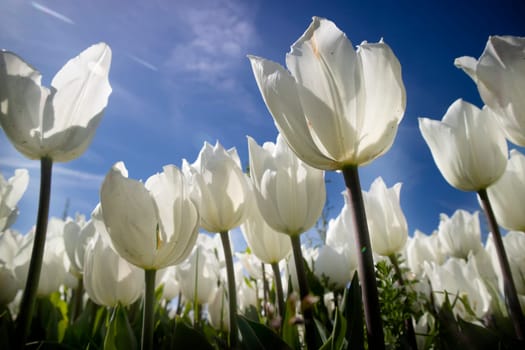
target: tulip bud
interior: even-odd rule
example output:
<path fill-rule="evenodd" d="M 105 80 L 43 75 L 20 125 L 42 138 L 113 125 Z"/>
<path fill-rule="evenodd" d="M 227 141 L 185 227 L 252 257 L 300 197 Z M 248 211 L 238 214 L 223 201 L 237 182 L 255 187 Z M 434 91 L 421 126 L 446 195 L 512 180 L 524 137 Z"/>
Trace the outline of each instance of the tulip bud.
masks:
<path fill-rule="evenodd" d="M 372 184 L 368 192 L 363 191 L 363 195 L 370 233 L 370 237 L 373 251 L 378 254 L 384 256 L 389 256 L 397 253 L 403 249 L 408 237 L 408 226 L 404 215 L 400 206 L 400 197 L 401 183 L 396 184 L 393 188 L 387 188 L 382 178 L 378 177 Z"/>

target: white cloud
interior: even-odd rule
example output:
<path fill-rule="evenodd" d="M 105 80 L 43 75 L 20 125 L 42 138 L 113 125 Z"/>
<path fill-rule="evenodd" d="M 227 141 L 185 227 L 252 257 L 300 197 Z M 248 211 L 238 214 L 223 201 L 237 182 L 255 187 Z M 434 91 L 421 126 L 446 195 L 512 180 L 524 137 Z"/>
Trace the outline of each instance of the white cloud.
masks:
<path fill-rule="evenodd" d="M 70 24 L 74 24 L 75 22 L 71 19 L 63 14 L 52 9 L 37 2 L 33 1 L 31 4 L 35 9 L 45 14 L 60 20 L 66 23 Z"/>
<path fill-rule="evenodd" d="M 165 66 L 176 74 L 191 74 L 193 78 L 202 81 L 207 81 L 213 85 L 217 85 L 227 89 L 231 88 L 233 83 L 230 77 L 237 69 L 240 61 L 244 61 L 249 48 L 253 47 L 257 41 L 257 36 L 253 19 L 253 12 L 239 2 L 223 1 L 207 1 L 205 6 L 197 6 L 187 3 L 179 18 L 184 37 L 171 50 Z"/>

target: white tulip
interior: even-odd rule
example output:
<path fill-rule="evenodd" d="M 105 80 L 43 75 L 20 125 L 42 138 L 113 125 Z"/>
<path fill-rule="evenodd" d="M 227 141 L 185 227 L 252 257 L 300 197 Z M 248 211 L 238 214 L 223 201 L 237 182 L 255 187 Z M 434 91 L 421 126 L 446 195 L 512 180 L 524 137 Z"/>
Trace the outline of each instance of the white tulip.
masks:
<path fill-rule="evenodd" d="M 508 139 L 517 145 L 525 146 L 525 62 L 523 58 L 525 54 L 525 37 L 509 36 L 490 36 L 479 61 L 472 57 L 460 57 L 455 60 L 455 65 L 465 71 L 476 83 L 481 97 L 484 103 L 495 112 L 495 116 L 505 132 Z"/>
<path fill-rule="evenodd" d="M 108 79 L 111 60 L 111 49 L 104 43 L 99 43 L 88 48 L 67 63 L 53 78 L 50 89 L 41 86 L 41 74 L 15 54 L 5 51 L 0 52 L 0 125 L 16 149 L 30 159 L 50 158 L 55 162 L 65 162 L 79 157 L 89 146 L 106 107 L 111 90 Z"/>
<path fill-rule="evenodd" d="M 434 160 L 443 177 L 451 186 L 464 191 L 478 191 L 486 188 L 493 184 L 503 175 L 507 162 L 507 144 L 503 132 L 493 117 L 491 111 L 486 107 L 481 110 L 475 106 L 458 98 L 449 108 L 441 121 L 424 118 L 419 118 L 419 128 L 432 154 Z"/>
<path fill-rule="evenodd" d="M 378 177 L 372 184 L 368 192 L 363 191 L 363 196 L 370 233 L 370 237 L 373 251 L 378 254 L 384 256 L 389 256 L 398 253 L 403 249 L 408 237 L 408 226 L 404 215 L 400 205 L 400 197 L 401 183 L 398 183 L 391 188 L 387 188 L 382 178 Z"/>
<path fill-rule="evenodd" d="M 255 196 L 259 210 L 266 223 L 276 231 L 292 236 L 299 235 L 312 227 L 317 221 L 322 212 L 326 198 L 326 191 L 324 181 L 324 172 L 308 165 L 295 156 L 282 137 L 278 135 L 276 144 L 266 142 L 261 148 L 250 136 L 248 139 L 250 159 L 250 177 L 254 186 Z"/>
<path fill-rule="evenodd" d="M 100 191 L 102 217 L 113 246 L 120 255 L 130 262 L 145 269 L 156 270 L 182 262 L 190 253 L 197 238 L 199 218 L 196 206 L 190 198 L 186 182 L 181 172 L 173 165 L 164 166 L 162 173 L 151 176 L 144 184 L 138 181 L 127 178 L 127 171 L 122 163 L 116 163 L 105 178 Z"/>
<path fill-rule="evenodd" d="M 84 264 L 84 286 L 89 297 L 97 304 L 112 307 L 119 305 L 128 305 L 134 302 L 141 296 L 144 289 L 144 271 L 128 262 L 119 256 L 111 247 L 109 243 L 97 233 L 90 241 L 86 249 Z"/>
<path fill-rule="evenodd" d="M 389 46 L 382 41 L 375 43 L 363 42 L 356 51 L 347 37 L 334 23 L 326 19 L 314 17 L 311 24 L 305 32 L 292 46 L 286 57 L 286 64 L 291 73 L 278 64 L 258 57 L 250 56 L 251 65 L 260 91 L 277 127 L 297 156 L 313 167 L 326 170 L 337 170 L 349 165 L 364 165 L 385 153 L 392 145 L 406 106 L 405 88 L 402 81 L 400 64 Z"/>

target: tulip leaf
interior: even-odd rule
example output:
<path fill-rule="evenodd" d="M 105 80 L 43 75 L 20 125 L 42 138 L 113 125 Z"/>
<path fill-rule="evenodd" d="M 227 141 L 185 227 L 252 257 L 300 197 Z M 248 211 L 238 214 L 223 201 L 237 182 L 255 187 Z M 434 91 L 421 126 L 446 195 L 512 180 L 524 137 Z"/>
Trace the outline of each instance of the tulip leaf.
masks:
<path fill-rule="evenodd" d="M 113 312 L 110 317 L 104 342 L 104 350 L 133 349 L 137 349 L 137 341 L 130 324 L 128 318 L 125 308 L 119 305 L 114 308 Z"/>
<path fill-rule="evenodd" d="M 190 327 L 181 319 L 177 319 L 174 334 L 174 338 L 173 342 L 178 349 L 204 349 L 204 350 L 208 349 L 213 350 L 212 346 L 207 340 L 204 335 Z"/>
<path fill-rule="evenodd" d="M 296 349 L 301 348 L 301 343 L 300 345 L 296 320 L 297 316 L 296 311 L 296 303 L 294 299 L 289 297 L 286 302 L 286 306 L 285 315 L 282 325 L 282 338 L 291 348 Z"/>
<path fill-rule="evenodd" d="M 363 312 L 361 288 L 359 284 L 358 274 L 355 272 L 351 282 L 350 287 L 346 289 L 343 298 L 343 304 L 342 308 L 344 317 L 347 321 L 346 326 L 346 339 L 351 348 L 360 350 L 364 349 L 364 327 Z"/>
<path fill-rule="evenodd" d="M 3 306 L 0 310 L 0 349 L 10 349 L 14 347 L 11 341 L 14 333 L 14 323 L 8 308 Z"/>
<path fill-rule="evenodd" d="M 252 321 L 241 315 L 237 315 L 238 324 L 242 337 L 242 344 L 247 349 L 291 349 L 273 330 L 262 324 Z"/>
<path fill-rule="evenodd" d="M 320 350 L 339 350 L 343 349 L 345 344 L 345 340 L 346 326 L 347 322 L 338 308 L 336 311 L 336 315 L 333 328 L 332 333 L 328 339 L 324 343 Z"/>

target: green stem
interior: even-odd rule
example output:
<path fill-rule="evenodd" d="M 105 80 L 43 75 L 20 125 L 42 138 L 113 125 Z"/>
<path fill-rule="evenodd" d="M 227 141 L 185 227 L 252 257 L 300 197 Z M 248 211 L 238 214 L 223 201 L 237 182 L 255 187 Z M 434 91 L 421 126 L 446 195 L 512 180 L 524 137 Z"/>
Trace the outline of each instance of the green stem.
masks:
<path fill-rule="evenodd" d="M 17 348 L 22 349 L 25 345 L 27 339 L 34 310 L 36 297 L 42 265 L 44 252 L 49 212 L 52 171 L 52 159 L 45 157 L 41 159 L 41 170 L 40 187 L 39 204 L 32 253 L 25 287 L 16 324 L 16 332 Z"/>
<path fill-rule="evenodd" d="M 264 314 L 268 322 L 268 309 L 269 311 L 268 303 L 268 299 L 269 289 L 268 282 L 266 279 L 265 263 L 261 262 L 262 275 L 263 283 L 263 308 Z"/>
<path fill-rule="evenodd" d="M 284 321 L 285 313 L 284 295 L 280 271 L 279 266 L 277 262 L 273 262 L 271 265 L 273 271 L 275 283 L 275 287 L 277 296 L 278 304 L 279 314 L 281 318 L 281 323 Z"/>
<path fill-rule="evenodd" d="M 297 276 L 299 287 L 299 291 L 301 302 L 301 311 L 304 317 L 305 331 L 305 340 L 308 349 L 316 349 L 315 327 L 311 305 L 308 302 L 309 290 L 306 272 L 304 266 L 303 258 L 301 249 L 300 236 L 298 235 L 290 236 Z"/>
<path fill-rule="evenodd" d="M 406 335 L 408 343 L 410 349 L 417 350 L 417 344 L 415 332 L 412 321 L 411 315 L 409 318 L 405 319 L 404 323 L 405 327 Z M 402 272 L 399 266 L 399 262 L 396 254 L 390 254 L 389 258 L 394 268 L 399 283 L 402 288 L 406 285 L 405 281 L 403 277 Z"/>
<path fill-rule="evenodd" d="M 380 349 L 385 349 L 384 338 L 375 272 L 372 250 L 367 223 L 366 215 L 357 166 L 346 166 L 342 171 L 348 194 L 350 199 L 350 203 L 355 235 L 357 258 L 358 256 L 358 275 L 361 283 L 364 311 L 367 330 L 369 349 L 373 350 Z"/>
<path fill-rule="evenodd" d="M 236 291 L 236 287 L 234 269 L 233 258 L 230 243 L 228 231 L 222 231 L 220 235 L 223 247 L 225 257 L 227 273 L 228 283 L 229 316 L 230 320 L 230 325 L 229 342 L 230 348 L 234 349 L 237 348 L 238 338 L 238 330 L 236 318 L 237 308 Z"/>
<path fill-rule="evenodd" d="M 83 296 L 84 292 L 83 283 L 83 279 L 84 278 L 80 277 L 77 282 L 77 286 L 74 291 L 74 298 L 73 296 L 74 301 L 73 310 L 71 316 L 71 323 L 75 323 L 74 322 L 78 317 L 81 314 L 83 305 Z"/>
<path fill-rule="evenodd" d="M 486 190 L 483 189 L 478 191 L 482 206 L 488 221 L 490 229 L 492 233 L 498 259 L 502 273 L 504 289 L 505 299 L 508 313 L 513 323 L 517 338 L 520 340 L 525 340 L 525 320 L 521 308 L 518 296 L 512 275 L 509 263 L 503 243 L 501 234 L 489 199 Z"/>
<path fill-rule="evenodd" d="M 144 306 L 143 313 L 142 336 L 142 341 L 141 350 L 153 350 L 154 320 L 154 312 L 155 290 L 155 280 L 156 270 L 145 270 L 145 287 Z"/>

